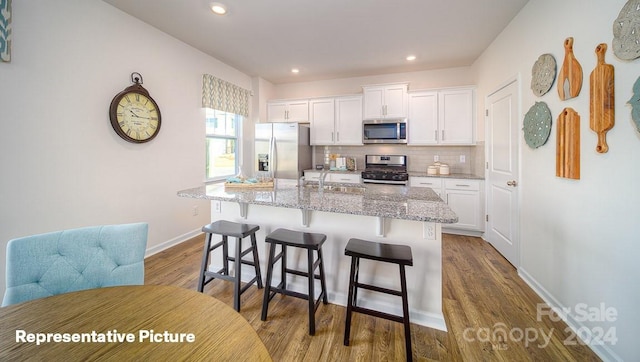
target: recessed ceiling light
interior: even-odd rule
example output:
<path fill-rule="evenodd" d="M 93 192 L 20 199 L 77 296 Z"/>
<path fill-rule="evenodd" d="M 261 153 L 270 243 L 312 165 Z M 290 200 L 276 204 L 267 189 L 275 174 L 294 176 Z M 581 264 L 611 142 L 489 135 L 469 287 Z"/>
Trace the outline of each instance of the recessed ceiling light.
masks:
<path fill-rule="evenodd" d="M 295 74 L 299 73 L 299 69 L 297 68 L 293 68 L 292 70 L 291 68 L 291 72 Z"/>
<path fill-rule="evenodd" d="M 410 55 L 406 57 L 407 62 L 408 61 L 412 61 L 416 59 L 416 56 L 414 55 Z"/>
<path fill-rule="evenodd" d="M 227 9 L 225 5 L 220 3 L 215 2 L 210 4 L 211 10 L 216 14 L 220 15 L 224 15 L 227 13 Z"/>

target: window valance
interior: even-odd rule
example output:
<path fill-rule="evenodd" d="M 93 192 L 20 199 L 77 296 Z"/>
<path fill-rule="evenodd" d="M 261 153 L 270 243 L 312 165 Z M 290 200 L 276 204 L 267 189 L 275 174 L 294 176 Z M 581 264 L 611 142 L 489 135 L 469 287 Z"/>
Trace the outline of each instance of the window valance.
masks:
<path fill-rule="evenodd" d="M 250 91 L 228 82 L 205 73 L 203 76 L 202 107 L 209 108 L 241 115 L 245 117 L 249 117 L 249 107 Z"/>

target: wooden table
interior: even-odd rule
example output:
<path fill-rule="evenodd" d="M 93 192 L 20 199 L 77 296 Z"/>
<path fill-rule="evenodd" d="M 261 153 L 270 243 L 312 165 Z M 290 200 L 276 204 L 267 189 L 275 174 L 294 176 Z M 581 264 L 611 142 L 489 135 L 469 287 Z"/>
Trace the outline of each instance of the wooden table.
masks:
<path fill-rule="evenodd" d="M 268 351 L 255 331 L 245 319 L 230 307 L 214 298 L 195 291 L 169 286 L 122 286 L 79 291 L 25 302 L 0 309 L 0 361 L 19 360 L 65 360 L 69 361 L 102 359 L 127 360 L 162 360 L 271 361 Z M 37 342 L 38 338 L 50 338 L 50 342 Z"/>

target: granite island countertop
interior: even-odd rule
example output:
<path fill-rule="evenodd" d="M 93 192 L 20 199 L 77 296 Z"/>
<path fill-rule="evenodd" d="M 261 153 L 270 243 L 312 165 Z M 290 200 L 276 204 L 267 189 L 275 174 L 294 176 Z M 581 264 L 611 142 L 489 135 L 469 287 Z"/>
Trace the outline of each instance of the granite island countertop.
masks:
<path fill-rule="evenodd" d="M 458 221 L 458 217 L 442 199 L 430 188 L 389 185 L 367 184 L 344 184 L 329 182 L 323 184 L 334 189 L 320 191 L 316 182 L 307 181 L 299 188 L 297 180 L 276 179 L 274 187 L 257 189 L 249 188 L 226 188 L 223 183 L 207 184 L 194 188 L 178 191 L 177 196 L 185 197 L 251 204 L 315 211 L 320 211 L 346 214 L 371 216 L 396 219 L 443 223 L 454 223 Z"/>

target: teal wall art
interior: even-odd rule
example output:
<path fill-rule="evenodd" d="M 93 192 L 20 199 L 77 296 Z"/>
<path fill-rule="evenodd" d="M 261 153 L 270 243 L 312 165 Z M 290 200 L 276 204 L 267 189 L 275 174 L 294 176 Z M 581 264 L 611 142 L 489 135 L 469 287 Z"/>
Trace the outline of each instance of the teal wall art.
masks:
<path fill-rule="evenodd" d="M 9 62 L 11 57 L 11 19 L 11 0 L 0 0 L 0 61 Z"/>

